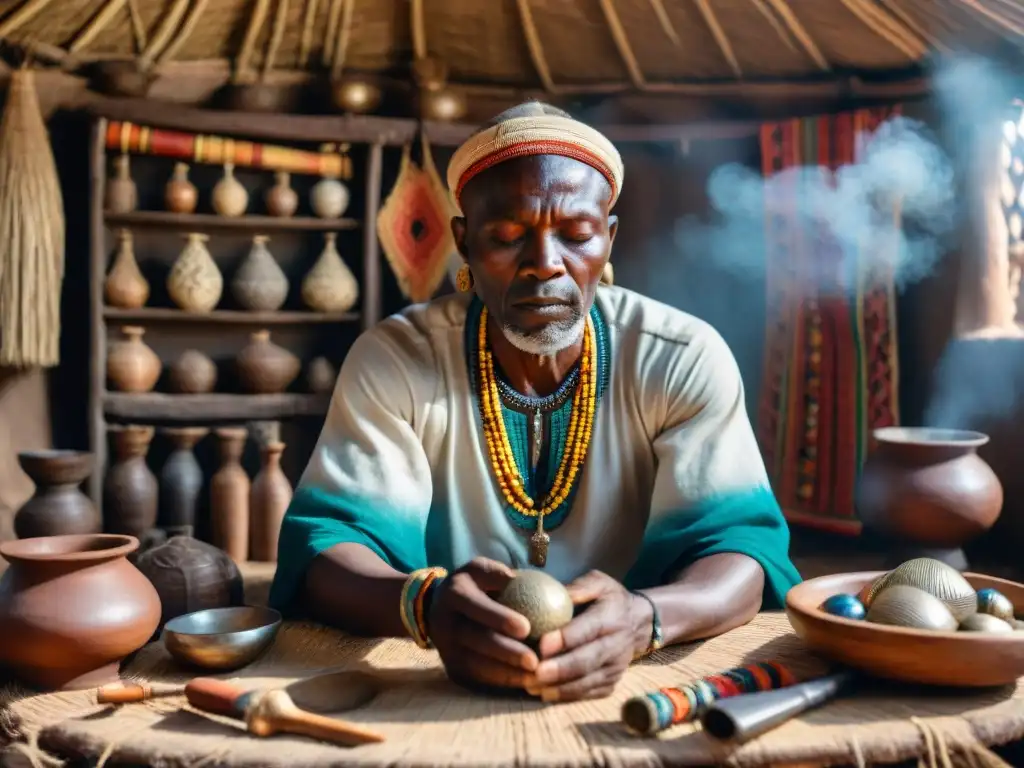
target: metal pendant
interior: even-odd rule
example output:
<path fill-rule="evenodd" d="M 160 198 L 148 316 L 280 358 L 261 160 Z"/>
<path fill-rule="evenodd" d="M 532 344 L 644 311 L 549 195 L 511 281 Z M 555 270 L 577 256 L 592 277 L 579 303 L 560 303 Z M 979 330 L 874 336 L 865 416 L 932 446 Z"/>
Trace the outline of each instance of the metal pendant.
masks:
<path fill-rule="evenodd" d="M 546 565 L 550 540 L 550 536 L 542 530 L 539 530 L 530 537 L 529 548 L 529 561 L 532 566 L 543 569 Z"/>

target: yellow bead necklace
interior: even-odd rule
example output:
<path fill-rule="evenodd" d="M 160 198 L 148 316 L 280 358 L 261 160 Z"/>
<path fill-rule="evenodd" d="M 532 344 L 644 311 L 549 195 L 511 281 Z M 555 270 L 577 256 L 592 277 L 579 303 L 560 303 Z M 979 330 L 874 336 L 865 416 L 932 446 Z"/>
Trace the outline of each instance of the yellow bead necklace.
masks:
<path fill-rule="evenodd" d="M 588 316 L 584 334 L 579 380 L 574 396 L 565 448 L 552 487 L 540 505 L 529 496 L 518 468 L 501 413 L 500 400 L 492 355 L 487 342 L 488 312 L 484 307 L 480 316 L 478 334 L 478 360 L 484 435 L 495 476 L 507 504 L 522 515 L 537 518 L 537 529 L 530 542 L 530 562 L 541 568 L 546 564 L 547 548 L 550 538 L 544 531 L 544 518 L 556 510 L 568 498 L 588 452 L 596 408 L 596 351 L 592 319 Z"/>

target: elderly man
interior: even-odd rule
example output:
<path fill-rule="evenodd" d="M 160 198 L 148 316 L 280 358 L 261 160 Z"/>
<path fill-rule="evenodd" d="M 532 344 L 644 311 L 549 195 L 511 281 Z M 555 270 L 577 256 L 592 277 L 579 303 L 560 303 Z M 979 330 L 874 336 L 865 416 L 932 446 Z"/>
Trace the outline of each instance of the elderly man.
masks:
<path fill-rule="evenodd" d="M 548 702 L 608 695 L 632 660 L 665 644 L 710 637 L 748 622 L 763 605 L 776 608 L 799 577 L 788 558 L 789 532 L 770 488 L 745 408 L 742 380 L 731 352 L 716 331 L 696 318 L 618 287 L 603 286 L 618 222 L 611 211 L 623 185 L 623 167 L 617 150 L 601 133 L 550 106 L 531 102 L 504 113 L 455 152 L 447 178 L 463 214 L 451 223 L 464 264 L 457 280 L 460 293 L 410 308 L 364 333 L 351 348 L 343 366 L 323 432 L 282 526 L 272 605 L 365 635 L 412 637 L 422 647 L 436 647 L 450 677 L 462 684 L 524 689 Z M 568 625 L 528 644 L 528 620 L 493 600 L 517 568 L 542 568 L 568 585 L 578 613 Z"/>

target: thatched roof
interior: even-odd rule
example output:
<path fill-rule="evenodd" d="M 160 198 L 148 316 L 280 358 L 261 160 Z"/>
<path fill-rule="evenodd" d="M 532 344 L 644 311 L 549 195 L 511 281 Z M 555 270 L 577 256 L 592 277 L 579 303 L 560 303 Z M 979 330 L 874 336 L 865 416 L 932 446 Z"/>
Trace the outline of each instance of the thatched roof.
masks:
<path fill-rule="evenodd" d="M 241 56 L 255 72 L 268 65 L 275 74 L 329 70 L 375 74 L 407 81 L 410 61 L 425 51 L 449 64 L 451 83 L 475 85 L 479 92 L 507 89 L 562 93 L 670 93 L 686 95 L 742 95 L 796 81 L 815 83 L 913 76 L 934 56 L 964 49 L 985 52 L 1018 48 L 1024 39 L 1024 10 L 1018 0 L 0 0 L 0 37 L 15 44 L 40 43 L 71 52 L 79 59 L 141 57 L 165 69 L 188 61 L 218 63 L 225 77 Z"/>

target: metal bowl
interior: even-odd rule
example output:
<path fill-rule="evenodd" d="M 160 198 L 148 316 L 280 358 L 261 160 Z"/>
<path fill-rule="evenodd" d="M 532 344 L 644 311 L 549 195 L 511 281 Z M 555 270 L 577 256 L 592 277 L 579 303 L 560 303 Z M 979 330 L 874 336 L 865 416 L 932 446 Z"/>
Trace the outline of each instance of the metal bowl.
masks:
<path fill-rule="evenodd" d="M 162 641 L 170 655 L 178 661 L 212 670 L 234 670 L 249 664 L 267 649 L 274 640 L 282 622 L 282 615 L 273 609 L 251 606 L 202 610 L 177 617 L 165 623 Z"/>

